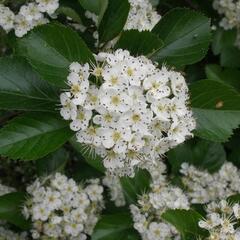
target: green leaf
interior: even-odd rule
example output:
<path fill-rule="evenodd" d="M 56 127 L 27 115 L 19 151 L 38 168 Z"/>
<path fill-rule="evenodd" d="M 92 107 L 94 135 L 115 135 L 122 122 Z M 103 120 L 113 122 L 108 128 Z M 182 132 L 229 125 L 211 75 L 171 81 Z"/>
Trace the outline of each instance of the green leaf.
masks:
<path fill-rule="evenodd" d="M 233 130 L 239 126 L 240 122 L 240 97 L 239 93 L 230 86 L 220 82 L 211 80 L 203 80 L 194 83 L 190 85 L 190 90 L 192 98 L 192 105 L 195 116 L 197 123 L 196 135 L 200 137 L 211 141 L 220 142 L 226 142 L 232 134 Z"/>
<path fill-rule="evenodd" d="M 184 143 L 169 151 L 167 155 L 169 161 L 171 165 L 172 172 L 176 174 L 179 173 L 179 168 L 180 170 L 182 162 L 187 162 L 201 168 L 207 169 L 209 172 L 213 172 L 218 170 L 226 160 L 226 154 L 224 149 L 222 145 L 218 143 L 209 142 L 209 141 L 200 140 L 199 142 L 193 141 Z"/>
<path fill-rule="evenodd" d="M 3 220 L 7 221 L 11 223 L 24 230 L 26 230 L 30 228 L 30 223 L 22 216 L 21 211 L 22 206 L 25 200 L 25 194 L 20 192 L 13 192 L 15 193 L 11 193 L 4 195 L 0 196 L 0 219 Z"/>
<path fill-rule="evenodd" d="M 211 65 L 206 65 L 205 70 L 206 74 L 208 79 L 223 82 L 233 86 L 234 87 L 238 90 L 240 90 L 240 72 L 238 69 L 226 68 L 224 69 L 219 66 L 220 65 L 213 64 L 209 64 Z"/>
<path fill-rule="evenodd" d="M 98 15 L 102 12 L 105 7 L 105 10 L 108 3 L 108 1 L 106 0 L 79 0 L 79 2 L 82 6 L 85 9 L 96 14 L 97 15 Z"/>
<path fill-rule="evenodd" d="M 99 26 L 99 39 L 101 43 L 109 41 L 118 36 L 119 34 L 123 29 L 127 19 L 130 7 L 128 0 L 109 0 L 108 6 L 103 16 Z"/>
<path fill-rule="evenodd" d="M 233 47 L 224 48 L 221 53 L 220 62 L 221 62 L 221 66 L 226 67 L 234 68 L 235 67 L 240 67 L 240 50 L 236 47 L 233 46 Z"/>
<path fill-rule="evenodd" d="M 45 111 L 47 112 L 56 110 L 56 105 L 58 101 L 58 97 L 53 87 L 46 82 L 41 80 L 39 76 L 33 71 L 29 65 L 23 58 L 17 57 L 9 58 L 11 57 L 0 58 L 0 108 L 10 110 L 40 111 Z"/>
<path fill-rule="evenodd" d="M 63 120 L 59 118 L 58 114 L 52 114 L 28 113 L 12 120 L 0 130 L 0 155 L 12 158 L 13 159 L 34 160 L 43 157 L 59 148 L 62 145 L 75 133 L 69 129 L 68 122 Z"/>
<path fill-rule="evenodd" d="M 222 29 L 223 28 L 219 28 L 214 32 L 213 37 L 212 46 L 212 50 L 215 55 L 219 55 L 223 49 L 230 47 L 231 47 L 235 44 L 236 38 L 236 29 L 230 30 L 227 31 Z"/>
<path fill-rule="evenodd" d="M 158 50 L 163 46 L 163 43 L 161 39 L 156 35 L 148 31 L 144 31 L 140 32 L 137 30 L 128 30 L 130 31 L 125 31 L 122 33 L 120 38 L 115 47 L 115 50 L 119 48 L 129 50 L 131 54 L 136 56 L 141 55 L 147 55 L 152 54 Z"/>
<path fill-rule="evenodd" d="M 182 210 L 176 209 L 178 210 L 168 210 L 164 213 L 162 214 L 162 218 L 174 226 L 175 226 L 178 231 L 184 236 L 191 234 L 197 236 L 207 236 L 207 231 L 206 231 L 202 229 L 198 226 L 198 222 L 202 219 L 202 216 L 197 212 L 193 210 Z"/>
<path fill-rule="evenodd" d="M 201 60 L 206 55 L 211 38 L 210 20 L 204 16 L 200 13 L 187 9 L 177 8 L 167 13 L 159 22 L 154 28 L 152 32 L 158 35 L 162 39 L 164 43 L 164 47 L 154 54 L 152 58 L 157 61 L 161 63 L 166 62 L 171 65 L 180 66 L 191 64 L 195 63 Z"/>
<path fill-rule="evenodd" d="M 91 239 L 94 240 L 111 240 L 115 239 L 120 240 L 139 240 L 140 238 L 133 228 L 133 223 L 130 214 L 126 213 L 116 213 L 118 214 L 110 215 L 106 215 L 102 216 L 100 220 L 97 224 L 94 231 Z"/>
<path fill-rule="evenodd" d="M 232 204 L 236 203 L 240 203 L 240 194 L 235 194 L 237 195 L 233 195 L 227 198 L 227 201 L 231 203 Z"/>
<path fill-rule="evenodd" d="M 65 6 L 61 6 L 57 9 L 56 14 L 61 14 L 65 15 L 65 16 L 70 18 L 75 22 L 76 22 L 80 24 L 82 24 L 82 21 L 80 15 L 72 8 Z"/>
<path fill-rule="evenodd" d="M 81 155 L 88 164 L 99 171 L 104 173 L 105 171 L 105 167 L 104 169 L 102 158 L 98 155 L 95 153 L 94 149 L 93 149 L 89 146 L 81 144 L 82 143 L 77 142 L 75 137 L 73 137 L 70 141 L 71 144 L 76 151 L 81 154 Z"/>
<path fill-rule="evenodd" d="M 73 62 L 78 61 L 76 62 L 84 63 L 90 61 L 94 61 L 93 55 L 78 34 L 72 30 L 72 29 L 59 24 L 49 24 L 38 27 L 29 34 L 22 38 L 18 39 L 17 46 L 17 53 L 27 58 L 30 63 L 37 72 L 41 75 L 43 79 L 52 83 L 57 86 L 61 87 L 65 87 L 67 78 L 69 65 Z"/>
<path fill-rule="evenodd" d="M 56 151 L 43 158 L 37 160 L 36 163 L 36 168 L 38 176 L 43 176 L 48 175 L 55 172 L 62 171 L 64 168 L 67 162 L 69 157 L 69 153 L 63 148 L 61 148 Z"/>
<path fill-rule="evenodd" d="M 149 173 L 145 170 L 140 169 L 135 172 L 135 176 L 133 178 L 129 177 L 121 177 L 120 180 L 123 190 L 124 194 L 125 197 L 129 204 L 130 203 L 136 203 L 138 196 L 138 195 L 142 194 L 148 190 L 150 185 L 151 178 Z"/>

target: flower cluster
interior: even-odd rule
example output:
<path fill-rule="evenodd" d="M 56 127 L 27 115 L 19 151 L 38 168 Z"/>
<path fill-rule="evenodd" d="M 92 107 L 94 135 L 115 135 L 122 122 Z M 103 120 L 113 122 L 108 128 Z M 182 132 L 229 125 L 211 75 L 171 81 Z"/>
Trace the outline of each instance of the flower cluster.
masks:
<path fill-rule="evenodd" d="M 120 49 L 113 53 L 99 53 L 96 57 L 97 65 L 92 67 L 87 64 L 82 65 L 75 62 L 70 65 L 70 73 L 67 79 L 70 90 L 61 94 L 60 98 L 62 106 L 61 113 L 64 119 L 71 120 L 70 128 L 76 132 L 78 142 L 94 147 L 97 153 L 103 157 L 105 167 L 111 172 L 121 175 L 132 175 L 134 171 L 134 166 L 146 166 L 146 162 L 153 163 L 157 161 L 159 157 L 173 147 L 183 142 L 187 137 L 192 136 L 191 132 L 195 127 L 195 121 L 187 105 L 189 97 L 188 90 L 184 77 L 178 72 L 169 70 L 165 67 L 159 69 L 149 60 L 145 56 L 134 57 L 130 56 L 129 52 Z M 93 78 L 100 82 L 100 86 L 91 83 Z"/>
<path fill-rule="evenodd" d="M 3 240 L 24 240 L 28 239 L 25 232 L 24 233 L 18 234 L 12 231 L 1 226 L 0 227 L 0 239 Z"/>
<path fill-rule="evenodd" d="M 143 240 L 157 240 L 174 239 L 178 239 L 179 236 L 175 228 L 171 225 L 165 222 L 161 217 L 164 212 L 169 209 L 189 209 L 189 203 L 188 199 L 181 189 L 177 187 L 168 184 L 164 171 L 166 167 L 162 164 L 157 168 L 159 173 L 162 172 L 159 176 L 158 180 L 154 172 L 153 184 L 152 182 L 151 186 L 151 190 L 148 194 L 143 194 L 138 201 L 138 206 L 134 205 L 131 205 L 130 208 L 133 218 L 134 223 L 134 227 L 141 235 Z"/>
<path fill-rule="evenodd" d="M 236 194 L 240 192 L 240 172 L 231 162 L 225 162 L 222 166 L 218 172 L 211 174 L 205 170 L 198 170 L 197 168 L 186 163 L 182 164 L 180 172 L 184 175 L 182 179 L 183 183 L 187 189 L 188 195 L 192 203 L 207 203 L 213 201 L 224 199 L 232 195 Z"/>
<path fill-rule="evenodd" d="M 153 7 L 149 0 L 129 0 L 130 5 L 130 9 L 127 21 L 124 27 L 124 30 L 128 30 L 135 29 L 141 31 L 147 30 L 151 31 L 161 18 L 161 17 Z"/>
<path fill-rule="evenodd" d="M 209 203 L 207 207 L 207 214 L 206 219 L 199 222 L 199 226 L 209 231 L 210 236 L 206 239 L 212 240 L 210 239 L 233 240 L 239 240 L 240 238 L 240 229 L 238 228 L 239 224 L 240 216 L 240 205 L 236 203 L 236 204 L 233 205 L 224 200 L 222 200 L 218 203 L 214 202 Z"/>
<path fill-rule="evenodd" d="M 104 186 L 108 187 L 109 191 L 110 191 L 111 201 L 113 201 L 117 207 L 124 206 L 126 203 L 122 187 L 120 181 L 119 177 L 111 175 L 112 174 L 107 173 L 106 174 L 102 181 Z"/>
<path fill-rule="evenodd" d="M 27 189 L 29 197 L 23 209 L 23 214 L 27 219 L 31 218 L 33 225 L 32 235 L 33 239 L 46 238 L 50 238 L 74 240 L 83 240 L 87 239 L 87 235 L 91 234 L 96 223 L 97 223 L 100 212 L 103 207 L 103 187 L 99 183 L 98 179 L 89 181 L 89 184 L 85 187 L 76 184 L 76 182 L 72 179 L 68 179 L 65 175 L 61 175 L 59 172 L 54 175 L 46 178 L 41 181 L 38 179 L 31 185 Z"/>
<path fill-rule="evenodd" d="M 21 6 L 20 10 L 19 10 L 18 14 L 15 15 L 9 8 L 1 4 L 0 5 L 0 27 L 1 27 L 7 32 L 8 32 L 13 29 L 15 30 L 15 34 L 17 37 L 21 37 L 25 35 L 28 31 L 32 30 L 36 26 L 44 24 L 48 22 L 48 18 L 45 18 L 44 14 L 48 14 L 50 16 L 55 13 L 56 10 L 59 6 L 59 0 L 36 0 L 33 2 L 28 3 L 25 5 Z"/>
<path fill-rule="evenodd" d="M 213 4 L 213 8 L 217 10 L 219 14 L 223 15 L 223 17 L 221 21 L 220 22 L 220 26 L 227 30 L 235 28 L 237 28 L 237 32 L 238 30 L 236 45 L 240 47 L 240 40 L 239 42 L 240 34 L 240 1 L 238 0 L 214 0 Z"/>

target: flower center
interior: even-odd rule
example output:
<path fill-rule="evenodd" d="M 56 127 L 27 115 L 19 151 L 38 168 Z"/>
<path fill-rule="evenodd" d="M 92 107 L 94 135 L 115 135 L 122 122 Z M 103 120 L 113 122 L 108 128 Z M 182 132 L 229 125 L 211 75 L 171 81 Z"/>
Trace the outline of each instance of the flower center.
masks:
<path fill-rule="evenodd" d="M 76 84 L 74 84 L 73 86 L 72 84 L 71 91 L 74 95 L 78 93 L 79 92 L 81 88 L 80 89 L 80 85 Z"/>
<path fill-rule="evenodd" d="M 135 123 L 140 121 L 141 120 L 141 116 L 140 118 L 139 114 L 134 114 L 132 117 L 133 122 L 135 122 Z"/>
<path fill-rule="evenodd" d="M 118 77 L 116 77 L 112 76 L 111 79 L 111 81 L 112 85 L 116 85 L 118 82 Z"/>
<path fill-rule="evenodd" d="M 106 114 L 105 116 L 104 114 L 104 120 L 109 123 L 112 122 L 112 116 L 110 114 Z"/>
<path fill-rule="evenodd" d="M 120 100 L 119 96 L 112 96 L 111 99 L 111 103 L 115 105 L 115 106 L 119 105 L 120 101 Z"/>
<path fill-rule="evenodd" d="M 134 72 L 132 68 L 131 70 L 130 66 L 127 70 L 127 74 L 130 76 L 133 76 Z"/>
<path fill-rule="evenodd" d="M 94 69 L 94 73 L 93 74 L 97 77 L 103 76 L 102 75 L 103 69 L 101 67 L 97 67 Z"/>
<path fill-rule="evenodd" d="M 116 131 L 115 131 L 112 136 L 112 137 L 114 141 L 115 142 L 116 142 L 121 139 L 121 133 L 120 133 Z"/>

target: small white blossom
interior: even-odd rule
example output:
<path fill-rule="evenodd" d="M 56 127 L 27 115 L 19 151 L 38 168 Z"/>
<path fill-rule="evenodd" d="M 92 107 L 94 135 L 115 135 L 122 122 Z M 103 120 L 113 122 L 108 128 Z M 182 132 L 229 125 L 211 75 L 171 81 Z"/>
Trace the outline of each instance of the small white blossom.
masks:
<path fill-rule="evenodd" d="M 95 56 L 96 64 L 90 66 L 87 64 L 82 65 L 74 61 L 69 67 L 70 72 L 67 78 L 70 89 L 60 96 L 61 104 L 61 114 L 65 120 L 71 120 L 70 127 L 72 130 L 77 131 L 76 135 L 79 142 L 89 146 L 95 150 L 100 151 L 103 158 L 104 166 L 115 174 L 122 175 L 133 175 L 135 166 L 143 167 L 146 164 L 154 163 L 171 148 L 185 141 L 185 139 L 192 136 L 192 131 L 195 127 L 195 121 L 192 115 L 192 111 L 188 107 L 188 89 L 184 78 L 180 73 L 169 70 L 164 66 L 160 69 L 144 56 L 134 57 L 126 50 L 119 49 L 112 53 L 102 52 Z M 94 78 L 99 85 L 93 84 Z"/>
<path fill-rule="evenodd" d="M 29 196 L 23 208 L 23 214 L 26 218 L 30 218 L 33 223 L 32 235 L 33 239 L 42 239 L 49 238 L 64 239 L 64 240 L 77 238 L 75 239 L 86 239 L 86 235 L 90 235 L 89 234 L 95 226 L 103 206 L 103 187 L 99 184 L 99 180 L 91 180 L 85 187 L 77 184 L 73 179 L 69 179 L 65 176 L 57 173 L 42 180 L 37 179 L 32 185 L 30 185 L 27 189 Z"/>

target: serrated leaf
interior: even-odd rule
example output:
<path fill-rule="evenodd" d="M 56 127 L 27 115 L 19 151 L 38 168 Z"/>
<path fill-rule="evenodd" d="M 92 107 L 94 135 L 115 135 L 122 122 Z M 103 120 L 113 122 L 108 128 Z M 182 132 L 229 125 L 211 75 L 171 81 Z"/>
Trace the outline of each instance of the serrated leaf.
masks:
<path fill-rule="evenodd" d="M 0 155 L 12 158 L 13 159 L 34 160 L 43 157 L 59 148 L 62 145 L 74 134 L 69 128 L 68 123 L 60 118 L 57 114 L 52 114 L 28 113 L 12 120 L 0 130 Z"/>
<path fill-rule="evenodd" d="M 148 31 L 144 31 L 140 32 L 137 30 L 128 30 L 130 31 L 125 31 L 122 33 L 120 38 L 115 47 L 115 50 L 119 48 L 128 50 L 131 54 L 135 56 L 152 54 L 158 50 L 162 47 L 163 47 L 163 41 L 156 35 Z"/>
<path fill-rule="evenodd" d="M 240 123 L 240 97 L 239 93 L 230 86 L 223 83 L 211 80 L 204 80 L 196 82 L 190 85 L 190 90 L 192 98 L 192 103 L 191 103 L 197 123 L 196 135 L 202 138 L 212 141 L 219 142 L 223 142 L 227 141 L 232 134 L 233 129 L 237 128 Z"/>
<path fill-rule="evenodd" d="M 127 19 L 130 7 L 128 0 L 109 0 L 108 2 L 108 6 L 105 12 L 99 25 L 99 40 L 101 43 L 109 41 L 118 36 L 118 35 L 123 29 Z"/>
<path fill-rule="evenodd" d="M 171 209 L 162 214 L 162 218 L 174 226 L 175 226 L 178 231 L 184 236 L 190 234 L 194 236 L 207 236 L 207 231 L 202 229 L 198 226 L 198 222 L 202 219 L 202 216 L 197 212 L 193 210 L 182 210 L 178 209 L 174 210 Z"/>
<path fill-rule="evenodd" d="M 240 72 L 238 69 L 226 68 L 222 69 L 219 65 L 215 64 L 210 64 L 205 66 L 205 71 L 208 79 L 218 81 L 231 85 L 237 89 L 238 90 L 240 90 Z"/>
<path fill-rule="evenodd" d="M 26 230 L 30 228 L 30 223 L 22 216 L 21 211 L 22 206 L 25 200 L 25 194 L 20 192 L 15 192 L 0 196 L 0 219 L 3 220 L 7 221 L 17 226 L 24 230 Z"/>
<path fill-rule="evenodd" d="M 70 28 L 59 24 L 49 24 L 38 27 L 29 34 L 22 38 L 18 39 L 17 46 L 17 54 L 26 57 L 35 70 L 40 74 L 43 79 L 50 82 L 57 86 L 61 87 L 65 87 L 67 79 L 69 65 L 73 62 L 77 61 L 78 62 L 83 63 L 91 61 L 94 61 L 93 55 L 88 48 L 79 35 Z"/>
<path fill-rule="evenodd" d="M 64 168 L 68 160 L 69 154 L 64 148 L 61 148 L 56 151 L 50 154 L 43 158 L 39 159 L 36 160 L 36 169 L 38 176 L 46 176 L 55 172 L 62 171 Z"/>
<path fill-rule="evenodd" d="M 133 228 L 133 223 L 130 214 L 126 213 L 115 213 L 117 214 L 110 215 L 106 215 L 102 216 L 100 220 L 97 224 L 92 235 L 92 240 L 111 240 L 115 239 L 122 240 L 138 240 L 140 239 L 138 234 L 137 234 Z"/>
<path fill-rule="evenodd" d="M 128 203 L 136 203 L 138 196 L 138 195 L 142 194 L 148 190 L 150 186 L 151 177 L 148 171 L 140 169 L 139 169 L 135 171 L 135 176 L 131 178 L 132 177 L 121 177 L 120 180 L 125 198 L 126 199 Z"/>
<path fill-rule="evenodd" d="M 151 57 L 155 60 L 161 63 L 166 62 L 171 65 L 180 66 L 191 64 L 195 63 L 201 60 L 207 53 L 211 37 L 210 20 L 206 17 L 200 13 L 192 10 L 180 8 L 176 8 L 168 12 L 159 22 L 153 29 L 152 32 L 158 35 L 162 39 L 164 43 L 164 47 L 162 48 Z"/>
<path fill-rule="evenodd" d="M 94 149 L 87 145 L 84 145 L 78 142 L 77 142 L 75 137 L 73 137 L 70 141 L 71 144 L 76 151 L 81 154 L 81 155 L 88 164 L 99 171 L 103 173 L 104 171 L 105 173 L 105 167 L 104 169 L 102 158 L 98 155 L 95 153 Z"/>
<path fill-rule="evenodd" d="M 55 111 L 58 98 L 56 91 L 51 85 L 46 82 L 41 80 L 37 73 L 33 71 L 29 64 L 23 58 L 19 57 L 7 57 L 0 59 L 0 109 L 14 110 L 35 111 L 40 111 L 51 112 Z"/>
<path fill-rule="evenodd" d="M 224 149 L 222 145 L 218 143 L 208 142 L 210 141 L 199 140 L 201 141 L 193 141 L 184 143 L 169 151 L 167 155 L 170 163 L 172 172 L 176 174 L 178 173 L 182 163 L 185 162 L 192 164 L 198 167 L 206 169 L 210 172 L 213 172 L 218 170 L 226 160 L 226 154 Z"/>

